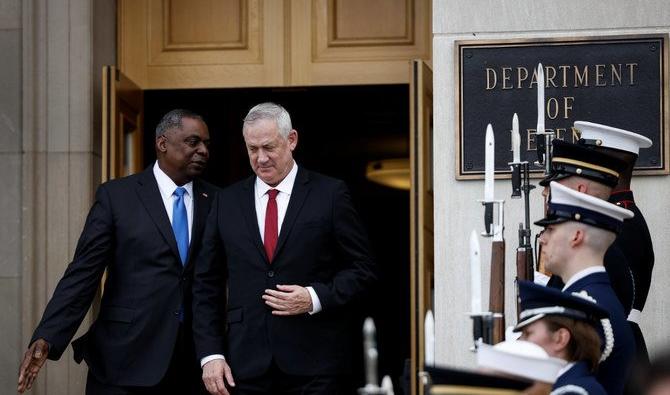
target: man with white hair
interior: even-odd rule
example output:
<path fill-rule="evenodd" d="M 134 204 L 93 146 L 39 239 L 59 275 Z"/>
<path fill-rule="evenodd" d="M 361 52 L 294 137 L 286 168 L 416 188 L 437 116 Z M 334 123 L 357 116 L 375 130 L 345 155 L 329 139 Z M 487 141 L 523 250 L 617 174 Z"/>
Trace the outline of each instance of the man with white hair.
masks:
<path fill-rule="evenodd" d="M 282 107 L 273 103 L 262 103 L 251 109 L 244 120 L 243 134 L 250 163 L 255 175 L 224 190 L 213 206 L 203 239 L 203 250 L 198 259 L 194 284 L 194 329 L 196 349 L 202 365 L 205 385 L 211 394 L 228 394 L 228 387 L 235 386 L 235 394 L 341 394 L 342 377 L 351 366 L 348 355 L 351 309 L 376 279 L 374 263 L 370 255 L 366 233 L 354 208 L 347 187 L 343 182 L 305 169 L 294 161 L 293 154 L 298 142 L 298 132 L 292 128 L 289 113 Z M 227 305 L 225 310 L 219 301 L 227 296 Z"/>

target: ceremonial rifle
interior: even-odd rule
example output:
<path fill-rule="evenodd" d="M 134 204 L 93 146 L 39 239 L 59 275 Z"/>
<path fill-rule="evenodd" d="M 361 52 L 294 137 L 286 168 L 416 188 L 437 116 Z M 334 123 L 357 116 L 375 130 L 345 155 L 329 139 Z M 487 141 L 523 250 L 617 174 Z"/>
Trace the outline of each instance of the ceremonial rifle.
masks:
<path fill-rule="evenodd" d="M 545 128 L 545 82 L 543 66 L 539 63 L 536 71 L 537 77 L 537 119 L 536 136 L 538 160 L 535 165 L 543 167 L 545 176 L 549 175 L 551 171 L 551 167 L 552 147 L 551 142 L 555 133 L 551 132 L 547 132 Z"/>
<path fill-rule="evenodd" d="M 376 328 L 373 318 L 369 317 L 365 319 L 363 327 L 364 349 L 365 370 L 366 384 L 364 387 L 358 389 L 357 393 L 360 395 L 386 395 L 393 394 L 392 383 L 390 388 L 388 388 L 389 383 L 385 376 L 381 388 L 378 384 L 378 354 L 376 338 Z"/>
<path fill-rule="evenodd" d="M 529 196 L 530 191 L 536 187 L 529 182 L 529 165 L 527 161 L 520 161 L 520 138 L 518 117 L 516 113 L 513 115 L 512 128 L 512 142 L 513 160 L 509 163 L 512 173 L 512 199 L 520 198 L 523 191 L 524 201 L 524 222 L 519 224 L 518 236 L 519 240 L 519 244 L 516 251 L 516 266 L 517 272 L 516 279 L 517 285 L 520 280 L 530 281 L 534 281 L 534 260 L 531 242 Z M 517 299 L 517 317 L 520 311 Z"/>
<path fill-rule="evenodd" d="M 471 291 L 471 310 L 469 314 L 473 321 L 473 334 L 474 346 L 470 350 L 476 351 L 480 343 L 493 344 L 493 314 L 489 311 L 482 311 L 481 294 L 481 269 L 480 248 L 477 231 L 472 230 L 469 242 L 470 269 Z"/>
<path fill-rule="evenodd" d="M 545 129 L 545 96 L 544 92 L 545 86 L 544 70 L 542 64 L 539 63 L 536 71 L 537 75 L 537 128 L 536 126 L 538 160 L 535 164 L 544 168 L 544 175 L 547 176 L 551 173 L 552 151 L 552 146 L 551 142 L 554 136 L 554 132 L 547 132 Z M 537 271 L 549 275 L 551 274 L 544 270 L 544 265 L 541 259 L 541 244 L 537 249 Z M 540 235 L 536 235 L 536 243 Z"/>
<path fill-rule="evenodd" d="M 483 235 L 492 238 L 491 251 L 491 271 L 489 301 L 489 308 L 493 316 L 493 330 L 492 343 L 495 344 L 504 340 L 505 325 L 504 321 L 505 283 L 505 244 L 503 232 L 504 228 L 504 200 L 494 200 L 494 155 L 495 143 L 492 126 L 489 124 L 486 131 L 485 148 L 485 196 L 482 202 L 485 207 L 485 223 L 486 231 Z"/>

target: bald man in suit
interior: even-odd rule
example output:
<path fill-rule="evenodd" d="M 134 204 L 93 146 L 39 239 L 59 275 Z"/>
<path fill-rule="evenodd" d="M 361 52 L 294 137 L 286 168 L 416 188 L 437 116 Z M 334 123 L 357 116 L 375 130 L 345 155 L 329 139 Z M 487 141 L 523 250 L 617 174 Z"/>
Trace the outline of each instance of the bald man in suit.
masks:
<path fill-rule="evenodd" d="M 157 128 L 155 144 L 157 161 L 141 173 L 100 184 L 77 246 L 74 257 L 58 284 L 34 333 L 20 369 L 18 385 L 19 392 L 30 389 L 45 359 L 58 360 L 67 347 L 89 308 L 106 269 L 107 274 L 98 317 L 85 335 L 73 342 L 76 362 L 85 360 L 89 368 L 86 394 L 123 394 L 203 393 L 198 363 L 195 356 L 191 332 L 191 289 L 193 270 L 193 257 L 198 253 L 205 221 L 218 188 L 197 179 L 205 168 L 209 157 L 209 131 L 201 117 L 187 110 L 173 110 L 164 116 Z"/>

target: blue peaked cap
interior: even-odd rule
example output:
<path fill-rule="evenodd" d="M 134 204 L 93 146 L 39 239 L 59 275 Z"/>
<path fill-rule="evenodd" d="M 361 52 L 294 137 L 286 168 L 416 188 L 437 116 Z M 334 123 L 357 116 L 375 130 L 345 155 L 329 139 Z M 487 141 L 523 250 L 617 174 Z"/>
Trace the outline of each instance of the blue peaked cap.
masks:
<path fill-rule="evenodd" d="M 587 322 L 592 324 L 597 325 L 601 319 L 610 317 L 608 312 L 587 295 L 579 293 L 566 293 L 556 289 L 544 286 L 528 281 L 519 281 L 518 286 L 519 290 L 520 308 L 519 321 L 514 330 L 519 331 L 524 327 L 548 315 L 555 315 L 567 317 Z"/>

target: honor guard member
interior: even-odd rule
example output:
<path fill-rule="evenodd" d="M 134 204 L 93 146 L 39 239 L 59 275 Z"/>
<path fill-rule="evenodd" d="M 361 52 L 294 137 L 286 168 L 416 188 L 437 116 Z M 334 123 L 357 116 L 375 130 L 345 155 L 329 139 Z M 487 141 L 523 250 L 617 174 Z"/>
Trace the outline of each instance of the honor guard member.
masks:
<path fill-rule="evenodd" d="M 613 189 L 617 184 L 621 173 L 625 170 L 626 162 L 612 155 L 596 151 L 584 146 L 556 139 L 552 141 L 553 148 L 552 169 L 550 174 L 538 183 L 544 187 L 543 196 L 547 196 L 550 182 L 555 181 L 570 188 L 604 200 L 608 199 Z M 631 311 L 633 303 L 635 286 L 632 273 L 625 256 L 618 246 L 612 245 L 607 251 L 604 258 L 604 266 L 609 276 L 612 287 L 627 314 Z M 560 277 L 554 274 L 547 285 L 559 289 L 563 288 L 564 283 Z"/>
<path fill-rule="evenodd" d="M 605 345 L 596 377 L 609 395 L 622 394 L 628 377 L 635 350 L 634 340 L 622 306 L 614 292 L 603 264 L 604 255 L 622 228 L 624 219 L 632 218 L 632 212 L 603 200 L 571 189 L 556 182 L 551 182 L 546 217 L 534 223 L 545 228 L 540 240 L 542 251 L 548 270 L 559 275 L 566 283 L 563 291 L 569 293 L 585 293 L 592 298 L 609 313 L 609 322 L 603 322 L 601 339 Z"/>
<path fill-rule="evenodd" d="M 635 337 L 637 361 L 646 365 L 650 362 L 644 338 L 639 326 L 642 312 L 649 292 L 654 262 L 654 255 L 652 242 L 647 224 L 642 214 L 634 201 L 633 193 L 630 188 L 632 173 L 641 148 L 647 148 L 652 145 L 652 141 L 644 136 L 624 130 L 604 125 L 588 122 L 577 121 L 573 126 L 581 132 L 580 143 L 591 147 L 598 151 L 614 155 L 625 161 L 626 166 L 620 175 L 619 181 L 610 197 L 609 201 L 620 206 L 632 211 L 635 215 L 632 219 L 624 221 L 623 230 L 617 238 L 614 243 L 625 255 L 633 274 L 635 285 L 633 308 L 628 316 Z"/>
<path fill-rule="evenodd" d="M 543 286 L 527 281 L 519 281 L 520 320 L 514 330 L 523 332 L 521 338 L 542 347 L 551 357 L 558 358 L 565 363 L 558 373 L 551 394 L 606 395 L 605 391 L 594 375 L 601 356 L 600 339 L 597 329 L 601 327 L 601 321 L 609 316 L 607 311 L 596 303 L 585 293 L 568 294 L 556 289 Z"/>

